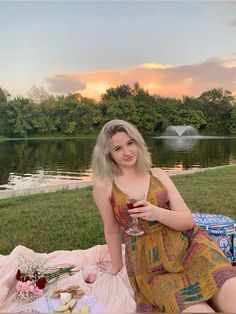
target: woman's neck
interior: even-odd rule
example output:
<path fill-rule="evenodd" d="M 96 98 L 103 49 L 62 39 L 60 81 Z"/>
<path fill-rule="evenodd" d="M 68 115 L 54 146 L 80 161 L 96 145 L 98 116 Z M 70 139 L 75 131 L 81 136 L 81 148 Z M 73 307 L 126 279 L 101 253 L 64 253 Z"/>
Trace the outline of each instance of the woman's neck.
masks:
<path fill-rule="evenodd" d="M 124 171 L 123 170 L 121 175 L 114 178 L 114 182 L 119 189 L 125 193 L 131 193 L 135 191 L 141 191 L 147 194 L 150 184 L 150 174 L 148 171 L 142 172 L 136 170 L 138 169 L 131 168 L 133 169 L 129 168 Z"/>
<path fill-rule="evenodd" d="M 143 172 L 139 171 L 136 167 L 131 167 L 133 168 L 123 168 L 121 169 L 122 171 L 121 177 L 132 178 L 137 177 L 144 176 L 149 173 L 148 172 L 148 171 Z"/>

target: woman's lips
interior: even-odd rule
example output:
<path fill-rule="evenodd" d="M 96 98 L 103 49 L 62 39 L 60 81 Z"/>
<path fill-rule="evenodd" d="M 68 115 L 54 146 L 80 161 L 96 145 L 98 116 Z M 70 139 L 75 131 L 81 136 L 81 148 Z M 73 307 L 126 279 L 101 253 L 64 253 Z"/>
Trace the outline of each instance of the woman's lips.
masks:
<path fill-rule="evenodd" d="M 125 161 L 129 161 L 133 159 L 134 156 L 130 156 L 130 157 L 124 159 Z"/>

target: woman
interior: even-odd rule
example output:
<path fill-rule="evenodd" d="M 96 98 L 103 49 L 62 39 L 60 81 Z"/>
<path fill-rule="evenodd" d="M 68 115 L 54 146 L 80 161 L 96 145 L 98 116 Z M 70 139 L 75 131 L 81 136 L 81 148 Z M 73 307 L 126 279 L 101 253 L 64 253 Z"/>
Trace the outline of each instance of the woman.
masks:
<path fill-rule="evenodd" d="M 165 172 L 158 168 L 151 169 L 151 158 L 144 141 L 138 130 L 131 124 L 122 120 L 112 120 L 102 128 L 93 152 L 92 165 L 94 172 L 95 182 L 93 192 L 94 199 L 103 220 L 105 237 L 110 253 L 112 265 L 112 274 L 116 275 L 122 268 L 121 231 L 124 231 L 126 248 L 125 261 L 130 282 L 134 292 L 138 312 L 214 312 L 213 307 L 223 312 L 233 312 L 236 308 L 236 272 L 213 240 L 198 226 L 193 223 L 192 214 L 171 180 Z M 126 232 L 129 227 L 129 217 L 140 219 L 138 228 L 145 230 L 142 236 L 130 236 Z M 135 203 L 134 208 L 128 209 L 126 202 L 126 195 L 133 192 L 145 192 L 145 198 Z M 212 307 L 208 304 L 211 300 Z"/>

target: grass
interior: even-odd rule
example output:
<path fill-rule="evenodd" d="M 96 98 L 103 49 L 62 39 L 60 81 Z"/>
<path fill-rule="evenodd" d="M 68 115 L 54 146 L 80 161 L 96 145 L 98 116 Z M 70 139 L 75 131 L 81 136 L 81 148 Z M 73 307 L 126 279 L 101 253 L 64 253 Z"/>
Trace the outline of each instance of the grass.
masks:
<path fill-rule="evenodd" d="M 226 215 L 236 219 L 236 165 L 231 167 L 225 167 L 217 169 L 213 169 L 206 171 L 192 174 L 184 175 L 180 175 L 172 178 L 182 195 L 189 207 L 193 212 L 201 212 L 214 213 Z"/>
<path fill-rule="evenodd" d="M 102 223 L 98 212 L 91 198 L 91 188 L 84 188 L 75 190 L 63 190 L 55 193 L 39 194 L 2 200 L 0 202 L 0 219 L 1 223 L 0 234 L 0 254 L 8 254 L 13 248 L 19 244 L 24 245 L 39 252 L 48 252 L 61 249 L 66 249 L 71 250 L 80 248 L 84 249 L 96 244 L 104 242 L 102 227 Z"/>
<path fill-rule="evenodd" d="M 52 193 L 23 196 L 0 200 L 0 254 L 9 254 L 13 248 L 20 244 L 28 247 L 38 252 L 50 252 L 56 250 L 86 249 L 94 245 L 104 243 L 103 228 L 101 219 L 92 199 L 92 187 L 88 187 L 74 190 L 64 190 Z M 229 167 L 192 174 L 176 176 L 172 178 L 182 195 L 193 212 L 221 213 L 236 219 L 236 166 Z"/>

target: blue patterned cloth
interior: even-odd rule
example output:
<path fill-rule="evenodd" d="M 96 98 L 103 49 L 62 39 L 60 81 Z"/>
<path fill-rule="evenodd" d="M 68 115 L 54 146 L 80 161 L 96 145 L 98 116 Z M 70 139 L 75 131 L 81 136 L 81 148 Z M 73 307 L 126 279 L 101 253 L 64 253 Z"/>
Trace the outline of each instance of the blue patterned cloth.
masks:
<path fill-rule="evenodd" d="M 232 262 L 236 260 L 236 246 L 234 245 L 236 241 L 235 220 L 227 216 L 215 214 L 195 213 L 193 216 L 195 223 L 199 225 L 206 230 L 209 235 L 214 239 L 226 256 L 229 261 Z"/>

